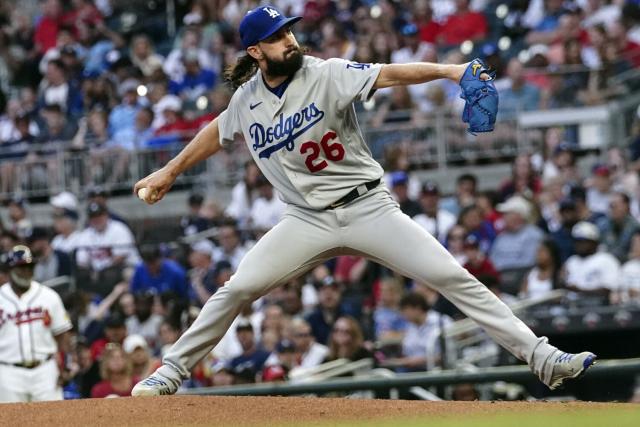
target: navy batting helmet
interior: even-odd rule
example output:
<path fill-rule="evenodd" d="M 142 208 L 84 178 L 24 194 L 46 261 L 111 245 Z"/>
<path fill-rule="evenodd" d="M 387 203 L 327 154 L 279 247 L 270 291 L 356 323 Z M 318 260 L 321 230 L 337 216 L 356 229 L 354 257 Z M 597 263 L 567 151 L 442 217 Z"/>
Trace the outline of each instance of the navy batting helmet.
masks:
<path fill-rule="evenodd" d="M 5 268 L 9 269 L 20 266 L 34 266 L 35 264 L 32 253 L 28 247 L 23 245 L 16 245 L 8 252 L 2 255 L 2 264 Z"/>

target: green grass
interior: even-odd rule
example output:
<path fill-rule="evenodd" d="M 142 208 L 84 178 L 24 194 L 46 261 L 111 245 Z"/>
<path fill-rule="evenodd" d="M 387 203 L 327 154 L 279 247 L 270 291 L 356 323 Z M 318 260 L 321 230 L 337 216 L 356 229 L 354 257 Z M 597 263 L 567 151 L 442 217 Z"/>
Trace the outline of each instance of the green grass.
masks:
<path fill-rule="evenodd" d="M 424 426 L 437 427 L 573 427 L 640 427 L 640 405 L 629 405 L 629 407 L 612 409 L 553 413 L 536 411 L 532 412 L 481 415 L 476 413 L 469 415 L 461 414 L 441 417 L 414 419 L 407 418 L 405 419 L 389 420 L 378 422 L 353 422 L 324 424 L 321 426 L 344 427 L 419 427 Z"/>

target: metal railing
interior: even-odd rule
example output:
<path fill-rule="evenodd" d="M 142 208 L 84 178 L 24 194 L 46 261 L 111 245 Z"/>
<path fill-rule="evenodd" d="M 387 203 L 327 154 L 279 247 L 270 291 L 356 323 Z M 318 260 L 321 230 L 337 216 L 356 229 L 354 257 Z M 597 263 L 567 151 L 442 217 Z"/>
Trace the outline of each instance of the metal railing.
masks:
<path fill-rule="evenodd" d="M 485 368 L 476 372 L 467 372 L 455 369 L 436 372 L 398 374 L 395 378 L 369 378 L 361 379 L 353 378 L 328 380 L 323 382 L 306 384 L 272 383 L 218 387 L 210 387 L 181 390 L 179 394 L 204 395 L 262 396 L 276 395 L 285 396 L 305 394 L 319 394 L 333 392 L 351 392 L 359 390 L 389 390 L 399 388 L 422 387 L 426 388 L 434 386 L 468 383 L 483 383 L 501 381 L 524 383 L 537 380 L 527 366 L 503 366 L 505 367 Z M 601 361 L 590 369 L 587 374 L 589 378 L 601 378 L 617 376 L 630 376 L 640 374 L 640 358 Z"/>

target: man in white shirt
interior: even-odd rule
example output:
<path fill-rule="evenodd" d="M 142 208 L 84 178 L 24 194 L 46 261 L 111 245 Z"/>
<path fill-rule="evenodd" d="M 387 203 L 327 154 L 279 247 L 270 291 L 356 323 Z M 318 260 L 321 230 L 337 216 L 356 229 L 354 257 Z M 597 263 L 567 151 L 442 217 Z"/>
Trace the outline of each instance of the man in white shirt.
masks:
<path fill-rule="evenodd" d="M 106 207 L 98 203 L 92 202 L 88 204 L 87 212 L 89 219 L 89 226 L 79 234 L 77 241 L 76 263 L 78 267 L 78 282 L 80 287 L 91 292 L 106 295 L 112 290 L 113 286 L 122 280 L 125 267 L 134 267 L 140 260 L 133 235 L 127 226 L 120 222 L 110 219 Z"/>
<path fill-rule="evenodd" d="M 614 302 L 621 302 L 636 301 L 640 302 L 640 232 L 636 232 L 632 237 L 631 242 L 631 248 L 628 255 L 629 260 L 623 265 L 621 270 L 620 287 L 618 294 L 614 297 Z"/>
<path fill-rule="evenodd" d="M 456 223 L 456 217 L 448 211 L 441 209 L 439 205 L 440 199 L 440 193 L 437 184 L 430 182 L 426 182 L 422 187 L 419 202 L 424 212 L 413 217 L 414 220 L 442 243 L 446 242 L 446 237 L 449 231 Z"/>
<path fill-rule="evenodd" d="M 220 227 L 217 239 L 220 247 L 216 247 L 213 253 L 213 258 L 216 263 L 224 260 L 230 263 L 235 272 L 242 258 L 246 254 L 247 250 L 241 243 L 236 227 L 233 225 L 225 225 Z"/>
<path fill-rule="evenodd" d="M 608 252 L 597 252 L 600 239 L 600 235 L 597 225 L 583 221 L 575 225 L 572 230 L 572 236 L 575 241 L 575 247 L 576 255 L 571 256 L 565 263 L 564 272 L 566 288 L 575 293 L 570 296 L 574 299 L 581 299 L 592 297 L 601 299 L 603 303 L 607 303 L 612 292 L 617 290 L 619 277 L 620 265 L 617 259 Z"/>
<path fill-rule="evenodd" d="M 275 193 L 272 185 L 261 175 L 256 182 L 256 186 L 260 196 L 255 200 L 251 209 L 251 223 L 254 229 L 267 231 L 274 227 L 280 220 L 285 210 L 286 206 Z"/>

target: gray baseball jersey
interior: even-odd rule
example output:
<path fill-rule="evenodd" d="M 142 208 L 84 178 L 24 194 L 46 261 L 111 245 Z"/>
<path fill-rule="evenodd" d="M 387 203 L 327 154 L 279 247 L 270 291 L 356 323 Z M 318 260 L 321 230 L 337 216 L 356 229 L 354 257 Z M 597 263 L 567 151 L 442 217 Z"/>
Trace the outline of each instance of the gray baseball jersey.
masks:
<path fill-rule="evenodd" d="M 236 134 L 242 134 L 259 168 L 278 191 L 285 202 L 304 207 L 322 209 L 339 199 L 360 184 L 380 178 L 383 174 L 382 168 L 372 157 L 359 128 L 353 104 L 356 100 L 367 100 L 373 93 L 373 87 L 382 66 L 378 64 L 359 64 L 340 59 L 324 60 L 305 55 L 302 67 L 295 75 L 281 98 L 267 88 L 260 71 L 236 91 L 226 111 L 219 116 L 219 125 L 221 144 L 227 146 L 232 143 Z"/>

